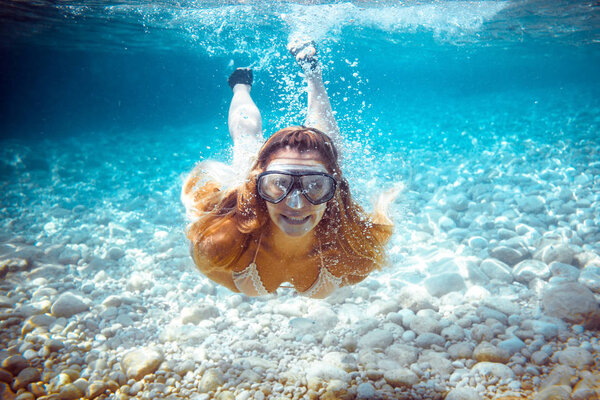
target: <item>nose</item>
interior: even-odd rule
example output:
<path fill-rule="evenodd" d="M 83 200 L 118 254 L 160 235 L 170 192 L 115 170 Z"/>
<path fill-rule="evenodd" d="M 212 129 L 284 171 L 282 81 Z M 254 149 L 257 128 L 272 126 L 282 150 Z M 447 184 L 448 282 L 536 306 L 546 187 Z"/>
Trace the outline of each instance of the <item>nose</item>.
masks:
<path fill-rule="evenodd" d="M 294 209 L 301 209 L 305 204 L 305 200 L 300 190 L 295 188 L 286 198 L 286 205 L 291 208 Z"/>

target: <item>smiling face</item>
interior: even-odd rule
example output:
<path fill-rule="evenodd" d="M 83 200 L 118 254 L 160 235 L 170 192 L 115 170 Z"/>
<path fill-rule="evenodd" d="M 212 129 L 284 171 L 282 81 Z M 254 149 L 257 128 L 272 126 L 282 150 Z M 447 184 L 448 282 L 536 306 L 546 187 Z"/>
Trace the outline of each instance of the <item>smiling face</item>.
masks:
<path fill-rule="evenodd" d="M 326 203 L 315 205 L 309 202 L 301 192 L 298 187 L 294 187 L 292 190 L 283 200 L 276 204 L 266 202 L 268 213 L 273 224 L 286 235 L 294 237 L 301 237 L 312 231 L 321 220 L 326 209 Z M 329 172 L 323 163 L 318 153 L 313 151 L 307 152 L 301 152 L 287 148 L 276 152 L 267 166 L 266 171 L 294 171 Z"/>

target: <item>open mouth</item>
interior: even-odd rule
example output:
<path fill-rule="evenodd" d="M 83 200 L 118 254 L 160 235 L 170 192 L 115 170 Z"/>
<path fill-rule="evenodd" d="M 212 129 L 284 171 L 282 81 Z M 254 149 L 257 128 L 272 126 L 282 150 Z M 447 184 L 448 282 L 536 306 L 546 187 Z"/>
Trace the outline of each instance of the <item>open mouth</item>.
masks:
<path fill-rule="evenodd" d="M 287 216 L 282 214 L 282 217 L 285 222 L 292 225 L 301 225 L 309 221 L 310 216 L 302 217 L 295 217 Z"/>

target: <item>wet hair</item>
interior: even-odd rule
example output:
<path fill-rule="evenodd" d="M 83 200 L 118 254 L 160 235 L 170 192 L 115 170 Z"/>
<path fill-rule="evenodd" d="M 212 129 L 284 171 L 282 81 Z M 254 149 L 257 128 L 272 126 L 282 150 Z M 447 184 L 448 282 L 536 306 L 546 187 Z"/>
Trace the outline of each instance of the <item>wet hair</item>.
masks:
<path fill-rule="evenodd" d="M 215 249 L 205 252 L 212 265 L 228 268 L 232 266 L 246 250 L 252 240 L 256 240 L 268 222 L 269 216 L 265 201 L 257 193 L 257 176 L 265 171 L 268 165 L 280 150 L 290 149 L 302 152 L 316 152 L 327 169 L 338 181 L 337 189 L 333 198 L 327 203 L 325 213 L 315 229 L 323 248 L 334 248 L 356 258 L 369 260 L 370 269 L 381 267 L 385 262 L 384 244 L 379 241 L 373 233 L 373 223 L 361 207 L 352 199 L 348 182 L 343 176 L 338 161 L 338 152 L 331 138 L 317 129 L 303 126 L 291 126 L 275 133 L 267 140 L 260 150 L 247 179 L 243 184 L 228 191 L 222 191 L 218 182 L 205 182 L 198 188 L 194 188 L 202 177 L 191 174 L 184 185 L 182 198 L 187 195 L 191 200 L 193 217 L 198 218 L 188 227 L 187 236 L 194 246 L 203 243 L 224 229 L 229 231 L 227 242 L 232 245 L 226 249 Z M 231 235 L 232 224 L 236 227 L 237 234 Z"/>

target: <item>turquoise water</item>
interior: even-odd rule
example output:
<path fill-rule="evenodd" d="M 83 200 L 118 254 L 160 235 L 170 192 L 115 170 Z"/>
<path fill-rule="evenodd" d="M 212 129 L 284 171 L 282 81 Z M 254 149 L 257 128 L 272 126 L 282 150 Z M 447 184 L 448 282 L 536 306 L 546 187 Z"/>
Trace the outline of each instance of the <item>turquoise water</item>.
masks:
<path fill-rule="evenodd" d="M 75 292 L 91 304 L 89 310 L 69 317 L 69 324 L 49 326 L 49 336 L 64 341 L 69 351 L 84 348 L 103 355 L 80 363 L 81 376 L 91 381 L 105 373 L 92 366 L 98 357 L 112 365 L 131 349 L 151 344 L 161 347 L 167 360 L 180 364 L 192 357 L 196 370 L 221 369 L 225 388 L 246 399 L 239 374 L 229 371 L 242 355 L 280 361 L 279 368 L 252 365 L 270 389 L 287 370 L 303 370 L 298 388 L 324 367 L 307 365 L 333 349 L 355 355 L 361 367 L 344 376 L 351 392 L 369 381 L 356 346 L 342 346 L 343 338 L 368 347 L 365 337 L 376 326 L 423 356 L 427 352 L 399 313 L 420 312 L 399 293 L 413 284 L 432 295 L 436 318 L 464 328 L 465 343 L 473 339 L 476 325 L 492 320 L 495 346 L 518 330 L 530 332 L 530 319 L 560 333 L 544 335 L 544 350 L 555 355 L 569 340 L 597 357 L 600 347 L 597 331 L 584 332 L 583 322 L 552 319 L 540 305 L 542 289 L 560 283 L 561 274 L 542 270 L 535 279 L 518 275 L 516 266 L 498 248 L 526 249 L 525 260 L 557 261 L 543 252 L 550 243 L 568 246 L 575 255 L 561 259 L 581 286 L 600 294 L 600 73 L 600 7 L 595 1 L 406 1 L 336 2 L 98 1 L 11 1 L 0 4 L 0 259 L 27 261 L 27 268 L 13 261 L 1 283 L 2 309 L 17 311 L 19 323 L 31 314 L 53 314 L 49 308 L 64 291 Z M 231 144 L 226 123 L 231 91 L 225 80 L 236 66 L 251 66 L 255 77 L 252 94 L 261 111 L 265 136 L 283 127 L 303 122 L 306 97 L 300 70 L 285 48 L 289 37 L 300 33 L 315 38 L 331 102 L 346 142 L 343 168 L 357 198 L 368 209 L 375 193 L 401 180 L 407 187 L 391 212 L 397 226 L 389 247 L 391 266 L 327 302 L 312 302 L 287 292 L 263 301 L 241 297 L 211 283 L 193 268 L 184 234 L 185 218 L 179 195 L 184 175 L 201 159 L 231 160 Z M 417 388 L 411 398 L 437 398 L 468 381 L 472 358 L 446 372 L 424 370 L 419 359 Z M 36 349 L 35 343 L 24 347 L 20 324 L 9 322 L 4 312 L 0 349 Z M 525 351 L 527 372 L 505 382 L 514 391 L 522 390 L 519 381 L 530 381 L 534 392 L 551 367 L 533 365 Z M 211 305 L 218 315 L 193 326 L 180 321 L 191 304 Z M 275 349 L 229 350 L 229 344 L 241 338 L 281 346 Z M 479 393 L 492 399 L 502 385 L 477 380 Z M 431 286 L 444 272 L 463 283 L 453 288 Z M 374 383 L 379 398 L 407 398 Z M 302 399 L 307 389 L 281 390 L 291 397 Z M 492 271 L 489 260 L 498 258 L 510 265 Z M 142 398 L 158 398 L 151 385 L 144 387 Z M 66 349 L 56 359 L 56 366 L 70 363 Z M 206 399 L 192 390 L 175 398 Z M 447 337 L 439 352 L 463 340 Z M 116 326 L 112 320 L 117 302 L 121 319 Z M 29 361 L 41 371 L 42 355 Z M 327 330 L 312 332 L 312 321 Z M 529 354 L 540 349 L 528 340 Z M 509 367 L 520 363 L 512 352 Z M 584 367 L 597 372 L 597 361 Z M 422 396 L 421 386 L 436 393 Z M 500 334 L 494 320 L 505 325 Z"/>
<path fill-rule="evenodd" d="M 266 135 L 286 125 L 303 122 L 303 86 L 297 67 L 285 49 L 288 36 L 300 33 L 312 36 L 317 42 L 325 68 L 328 90 L 342 130 L 361 156 L 354 159 L 357 164 L 367 163 L 392 149 L 399 150 L 390 162 L 407 166 L 406 153 L 419 146 L 479 152 L 504 140 L 517 144 L 526 138 L 552 144 L 561 140 L 598 139 L 599 79 L 596 70 L 600 60 L 599 8 L 591 2 L 450 2 L 297 3 L 173 2 L 138 3 L 14 2 L 2 6 L 1 44 L 4 55 L 0 80 L 0 129 L 3 138 L 37 141 L 82 136 L 86 137 L 161 134 L 182 138 L 180 151 L 194 160 L 199 150 L 183 146 L 185 139 L 195 139 L 214 153 L 227 152 L 226 115 L 230 92 L 225 79 L 235 66 L 252 66 L 255 71 L 254 97 L 262 112 Z M 377 170 L 393 168 L 389 164 Z"/>

